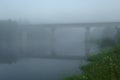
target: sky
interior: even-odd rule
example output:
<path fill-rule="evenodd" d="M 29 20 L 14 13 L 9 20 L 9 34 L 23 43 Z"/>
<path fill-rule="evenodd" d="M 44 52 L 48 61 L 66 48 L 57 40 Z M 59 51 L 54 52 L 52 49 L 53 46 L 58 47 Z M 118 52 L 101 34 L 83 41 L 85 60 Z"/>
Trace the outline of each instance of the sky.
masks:
<path fill-rule="evenodd" d="M 0 20 L 3 20 L 10 19 L 22 22 L 40 23 L 74 23 L 91 22 L 119 22 L 120 20 L 120 0 L 0 0 Z"/>

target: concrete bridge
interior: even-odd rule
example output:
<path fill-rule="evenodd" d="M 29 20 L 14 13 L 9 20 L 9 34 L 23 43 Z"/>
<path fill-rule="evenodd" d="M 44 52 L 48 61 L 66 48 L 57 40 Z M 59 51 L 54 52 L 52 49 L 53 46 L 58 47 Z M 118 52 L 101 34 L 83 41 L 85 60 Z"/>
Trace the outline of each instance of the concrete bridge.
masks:
<path fill-rule="evenodd" d="M 38 25 L 40 24 L 36 25 L 24 25 L 27 26 L 23 28 L 22 32 L 23 36 L 22 41 L 23 39 L 23 52 L 26 46 L 27 38 L 27 30 L 28 28 L 31 29 L 36 27 L 47 28 L 51 29 L 51 55 L 47 55 L 35 56 L 32 58 L 39 58 L 54 59 L 66 59 L 75 60 L 86 59 L 89 55 L 90 46 L 89 43 L 89 37 L 90 31 L 92 27 L 116 27 L 120 26 L 120 22 L 109 22 L 111 23 L 107 22 L 109 23 L 88 23 L 74 24 L 42 24 Z M 58 55 L 55 51 L 56 38 L 55 33 L 56 29 L 63 28 L 82 28 L 80 27 L 85 28 L 85 34 L 84 32 L 85 40 L 84 38 L 85 42 L 85 55 L 86 55 L 85 57 L 79 56 L 62 55 Z"/>

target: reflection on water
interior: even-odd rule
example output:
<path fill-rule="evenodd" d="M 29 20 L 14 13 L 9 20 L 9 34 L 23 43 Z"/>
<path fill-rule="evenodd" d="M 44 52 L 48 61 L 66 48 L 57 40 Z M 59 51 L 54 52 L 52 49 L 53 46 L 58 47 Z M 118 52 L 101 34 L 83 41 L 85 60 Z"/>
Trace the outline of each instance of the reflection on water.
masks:
<path fill-rule="evenodd" d="M 77 24 L 49 24 L 41 25 L 21 24 L 17 23 L 13 21 L 7 21 L 0 21 L 0 80 L 62 80 L 65 76 L 69 76 L 75 73 L 79 73 L 79 67 L 81 62 L 85 63 L 84 61 L 74 60 L 57 60 L 53 59 L 53 60 L 44 59 L 40 59 L 39 57 L 43 56 L 43 58 L 47 55 L 51 55 L 52 52 L 56 53 L 56 55 L 70 55 L 75 56 L 73 55 L 84 57 L 82 56 L 86 56 L 85 53 L 90 51 L 91 55 L 99 51 L 99 47 L 100 46 L 96 45 L 96 40 L 99 40 L 109 35 L 112 39 L 116 31 L 114 28 L 115 25 L 120 25 L 120 23 L 97 23 Z M 86 26 L 90 26 L 89 37 L 87 41 L 85 40 L 87 39 L 86 34 L 87 27 L 83 27 Z M 111 28 L 112 29 L 104 28 L 109 26 L 113 27 Z M 35 59 L 36 55 L 39 59 Z M 88 46 L 89 50 L 87 52 L 87 48 Z M 56 57 L 54 53 L 53 57 Z"/>
<path fill-rule="evenodd" d="M 52 60 L 44 59 L 23 59 L 16 62 L 17 63 L 7 64 L 0 64 L 0 80 L 62 80 L 65 76 L 69 76 L 75 73 L 79 73 L 80 72 L 78 66 L 79 68 L 80 62 L 81 61 L 73 60 L 54 60 L 50 59 Z"/>
<path fill-rule="evenodd" d="M 18 57 L 16 55 L 12 54 L 1 53 L 0 56 L 0 64 L 7 64 L 16 63 L 18 59 Z"/>

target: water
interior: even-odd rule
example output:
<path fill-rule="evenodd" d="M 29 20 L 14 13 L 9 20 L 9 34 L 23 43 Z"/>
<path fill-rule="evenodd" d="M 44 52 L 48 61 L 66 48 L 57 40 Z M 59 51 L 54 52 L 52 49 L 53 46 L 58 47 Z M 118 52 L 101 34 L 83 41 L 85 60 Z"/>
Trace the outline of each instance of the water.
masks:
<path fill-rule="evenodd" d="M 36 26 L 32 25 L 17 25 L 19 26 L 14 25 L 10 25 L 6 23 L 4 24 L 7 24 L 6 27 L 2 26 L 0 28 L 0 80 L 63 80 L 64 77 L 73 75 L 74 74 L 80 73 L 79 66 L 81 66 L 81 62 L 84 63 L 86 63 L 84 61 L 76 60 L 65 60 L 45 59 L 36 59 L 32 57 L 37 56 L 39 56 L 43 54 L 47 54 L 50 55 L 53 51 L 52 56 L 54 52 L 57 55 L 77 55 L 82 57 L 87 55 L 85 53 L 86 51 L 85 42 L 85 35 L 86 29 L 84 26 L 94 26 L 90 28 L 89 41 L 91 41 L 91 42 L 87 44 L 90 46 L 90 53 L 92 54 L 97 52 L 99 51 L 98 47 L 99 48 L 96 44 L 96 40 L 100 40 L 102 37 L 110 35 L 111 37 L 113 33 L 116 33 L 111 28 L 109 32 L 104 31 L 106 35 L 103 35 L 104 26 L 100 24 L 101 25 L 97 24 L 85 24 L 83 27 L 78 27 L 83 25 L 74 25 L 68 24 L 67 26 L 69 26 L 71 27 L 67 27 L 65 26 L 67 25 L 61 25 L 61 27 L 56 27 L 54 35 L 53 33 L 50 27 L 50 26 L 53 26 L 53 25 L 44 25 L 45 26 L 49 26 L 49 27 L 44 27 L 41 25 Z M 113 25 L 109 24 L 103 24 L 106 26 Z M 58 25 L 54 25 L 54 26 L 60 26 L 59 23 Z M 19 59 L 22 57 L 24 57 L 24 59 Z M 108 31 L 107 27 L 106 30 Z M 29 60 L 28 58 L 29 56 Z"/>
<path fill-rule="evenodd" d="M 52 60 L 44 59 L 23 59 L 16 62 L 17 63 L 7 64 L 0 64 L 0 80 L 63 80 L 63 78 L 67 76 L 71 76 L 71 75 L 76 73 L 80 73 L 80 72 L 79 68 L 80 64 L 81 61 L 75 60 L 54 60 L 50 59 Z"/>

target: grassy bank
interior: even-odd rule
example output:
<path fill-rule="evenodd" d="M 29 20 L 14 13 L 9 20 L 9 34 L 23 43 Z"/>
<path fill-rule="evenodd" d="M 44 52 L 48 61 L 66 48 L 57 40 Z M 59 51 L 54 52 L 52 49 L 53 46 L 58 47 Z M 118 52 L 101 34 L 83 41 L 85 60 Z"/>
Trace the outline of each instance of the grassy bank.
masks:
<path fill-rule="evenodd" d="M 108 48 L 103 50 L 99 53 L 95 55 L 93 55 L 88 58 L 89 63 L 86 65 L 79 68 L 84 72 L 81 74 L 74 75 L 70 77 L 67 77 L 63 80 L 120 80 L 120 75 L 119 77 L 120 73 L 120 45 L 117 45 L 117 46 L 110 48 Z"/>

